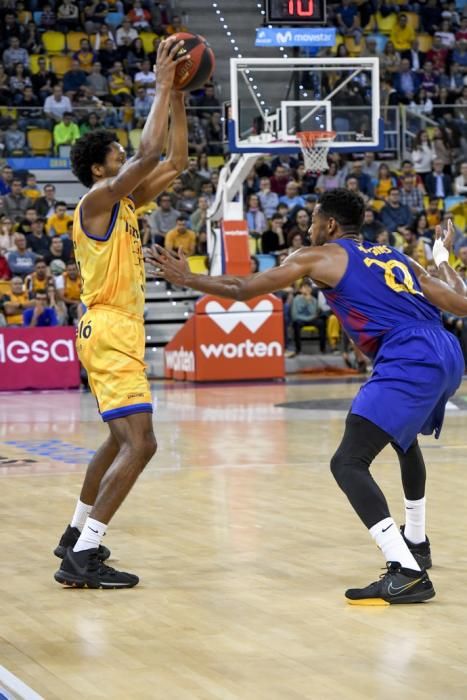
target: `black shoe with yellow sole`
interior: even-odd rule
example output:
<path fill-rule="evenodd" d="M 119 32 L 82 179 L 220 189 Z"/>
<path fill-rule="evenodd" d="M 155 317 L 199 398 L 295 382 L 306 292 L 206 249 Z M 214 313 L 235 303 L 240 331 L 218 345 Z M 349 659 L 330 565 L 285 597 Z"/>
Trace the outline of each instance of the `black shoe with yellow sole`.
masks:
<path fill-rule="evenodd" d="M 364 588 L 348 589 L 345 594 L 348 603 L 352 605 L 371 606 L 416 603 L 427 601 L 435 596 L 435 591 L 426 571 L 417 571 L 401 567 L 400 562 L 387 562 L 387 572 L 382 574 L 379 580 L 370 584 Z"/>

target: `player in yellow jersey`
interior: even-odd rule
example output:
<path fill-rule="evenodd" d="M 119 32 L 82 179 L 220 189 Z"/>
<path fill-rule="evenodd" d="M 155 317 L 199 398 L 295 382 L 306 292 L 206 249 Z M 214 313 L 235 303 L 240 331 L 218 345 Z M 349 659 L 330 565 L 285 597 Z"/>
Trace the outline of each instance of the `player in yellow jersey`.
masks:
<path fill-rule="evenodd" d="M 154 101 L 143 130 L 139 150 L 126 162 L 125 152 L 113 133 L 103 130 L 92 130 L 74 144 L 71 154 L 72 170 L 82 183 L 90 189 L 76 208 L 73 227 L 73 245 L 83 284 L 81 299 L 87 309 L 78 328 L 77 347 L 79 356 L 88 373 L 89 382 L 103 420 L 107 422 L 111 433 L 89 464 L 73 518 L 54 553 L 64 560 L 54 579 L 66 586 L 98 588 L 127 588 L 138 584 L 138 576 L 114 570 L 102 563 L 111 552 L 100 544 L 107 525 L 129 492 L 141 472 L 154 454 L 157 446 L 152 423 L 152 401 L 144 365 L 145 339 L 143 317 L 145 280 L 142 250 L 135 209 L 157 197 L 185 167 L 187 160 L 187 131 L 184 95 L 172 89 L 177 64 L 190 56 L 176 57 L 184 42 L 171 37 L 161 42 L 157 57 L 157 79 Z M 169 108 L 171 113 L 167 158 L 160 162 L 167 135 Z"/>

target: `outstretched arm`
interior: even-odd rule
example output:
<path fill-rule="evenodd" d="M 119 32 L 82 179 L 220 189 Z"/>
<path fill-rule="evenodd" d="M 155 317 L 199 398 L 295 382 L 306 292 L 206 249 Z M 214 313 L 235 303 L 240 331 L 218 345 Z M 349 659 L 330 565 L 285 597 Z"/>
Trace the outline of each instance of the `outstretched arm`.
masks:
<path fill-rule="evenodd" d="M 459 294 L 451 289 L 445 282 L 429 275 L 425 269 L 412 259 L 410 259 L 411 266 L 415 273 L 420 284 L 423 293 L 430 302 L 441 309 L 454 315 L 462 317 L 467 315 L 467 299 L 463 294 Z"/>
<path fill-rule="evenodd" d="M 454 228 L 451 220 L 448 220 L 448 225 L 447 230 L 443 231 L 441 226 L 436 226 L 435 231 L 436 238 L 433 250 L 434 259 L 440 274 L 440 278 L 445 282 L 457 293 L 465 296 L 467 292 L 464 281 L 458 274 L 449 264 L 449 256 L 452 249 L 454 238 Z"/>
<path fill-rule="evenodd" d="M 177 256 L 158 246 L 154 246 L 152 257 L 148 260 L 159 270 L 159 275 L 174 284 L 191 288 L 207 294 L 211 294 L 238 300 L 246 300 L 288 287 L 294 282 L 308 275 L 318 281 L 328 283 L 326 270 L 331 266 L 329 255 L 321 248 L 302 248 L 290 256 L 278 267 L 259 273 L 247 276 L 233 276 L 225 275 L 219 276 L 199 275 L 191 273 L 186 258 L 180 249 Z"/>
<path fill-rule="evenodd" d="M 162 41 L 159 47 L 157 60 L 158 80 L 155 97 L 149 115 L 142 133 L 141 143 L 136 154 L 123 165 L 115 177 L 103 180 L 91 189 L 83 201 L 83 212 L 86 218 L 92 218 L 110 210 L 112 206 L 124 197 L 134 192 L 138 186 L 154 169 L 159 162 L 166 138 L 169 106 L 175 73 L 175 69 L 178 63 L 186 59 L 187 55 L 177 58 L 177 53 L 183 43 L 170 38 Z"/>
<path fill-rule="evenodd" d="M 169 186 L 179 173 L 185 169 L 188 158 L 188 145 L 186 112 L 183 92 L 172 91 L 171 98 L 171 123 L 169 134 L 167 157 L 163 162 L 157 165 L 154 169 L 138 186 L 133 193 L 136 209 L 151 201 Z"/>

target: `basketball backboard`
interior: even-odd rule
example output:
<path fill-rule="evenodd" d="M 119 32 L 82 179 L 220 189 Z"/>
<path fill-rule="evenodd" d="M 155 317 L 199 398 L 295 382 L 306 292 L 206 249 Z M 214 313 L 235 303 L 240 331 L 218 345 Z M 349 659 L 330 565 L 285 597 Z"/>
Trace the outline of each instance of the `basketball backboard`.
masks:
<path fill-rule="evenodd" d="M 380 149 L 383 139 L 382 121 L 380 116 L 379 83 L 379 60 L 375 58 L 323 58 L 231 58 L 231 118 L 228 126 L 230 151 L 244 153 L 272 152 L 292 153 L 298 151 L 300 147 L 296 133 L 302 131 L 335 131 L 337 135 L 331 151 L 361 152 Z"/>

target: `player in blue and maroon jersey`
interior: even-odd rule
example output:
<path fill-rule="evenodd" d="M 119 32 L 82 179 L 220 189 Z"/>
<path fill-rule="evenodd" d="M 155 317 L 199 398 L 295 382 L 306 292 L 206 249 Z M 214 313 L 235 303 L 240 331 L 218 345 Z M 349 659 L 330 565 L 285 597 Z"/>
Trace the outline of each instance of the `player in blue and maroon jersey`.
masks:
<path fill-rule="evenodd" d="M 241 300 L 282 289 L 303 277 L 311 277 L 322 290 L 346 332 L 363 352 L 374 359 L 373 373 L 354 399 L 341 443 L 331 460 L 331 470 L 339 485 L 385 556 L 388 571 L 380 580 L 364 588 L 348 590 L 345 595 L 351 604 L 380 604 L 421 602 L 434 597 L 435 591 L 426 571 L 431 565 L 430 547 L 425 532 L 425 465 L 417 440 L 418 433 L 440 435 L 446 402 L 454 394 L 462 379 L 464 368 L 463 356 L 457 339 L 443 329 L 439 311 L 433 304 L 448 290 L 438 279 L 429 278 L 422 268 L 391 247 L 362 242 L 359 233 L 363 221 L 364 203 L 359 196 L 343 188 L 324 193 L 314 211 L 310 231 L 313 247 L 299 249 L 276 268 L 246 277 L 221 276 L 215 277 L 192 275 L 182 254 L 177 257 L 158 247 L 154 251 L 154 263 L 169 282 L 204 292 Z M 406 524 L 400 531 L 391 517 L 385 497 L 369 472 L 372 461 L 389 442 L 395 448 L 400 463 L 406 508 Z"/>

